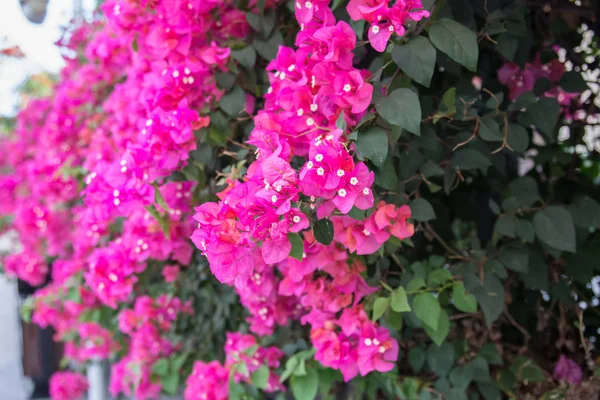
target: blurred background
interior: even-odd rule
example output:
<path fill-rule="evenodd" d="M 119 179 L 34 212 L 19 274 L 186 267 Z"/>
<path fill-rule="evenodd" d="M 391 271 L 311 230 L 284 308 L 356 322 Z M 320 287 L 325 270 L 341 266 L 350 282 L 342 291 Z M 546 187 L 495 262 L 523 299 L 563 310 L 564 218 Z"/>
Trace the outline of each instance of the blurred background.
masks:
<path fill-rule="evenodd" d="M 73 20 L 91 18 L 97 0 L 1 0 L 0 5 L 0 135 L 5 134 L 13 122 L 19 105 L 27 101 L 28 96 L 48 91 L 53 80 L 64 64 L 60 52 L 55 43 L 62 35 L 65 27 Z M 0 276 L 0 359 L 0 399 L 5 400 L 22 400 L 32 398 L 45 398 L 47 394 L 47 382 L 59 359 L 61 350 L 51 342 L 51 332 L 43 331 L 32 325 L 21 323 L 19 315 L 20 297 L 27 294 L 28 288 Z M 0 253 L 15 251 L 18 244 L 10 234 L 0 237 Z"/>

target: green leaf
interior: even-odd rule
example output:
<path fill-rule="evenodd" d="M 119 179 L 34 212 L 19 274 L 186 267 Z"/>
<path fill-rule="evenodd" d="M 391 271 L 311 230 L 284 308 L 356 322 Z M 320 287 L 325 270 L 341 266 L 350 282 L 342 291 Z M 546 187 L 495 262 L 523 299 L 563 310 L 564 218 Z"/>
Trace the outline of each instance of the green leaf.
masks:
<path fill-rule="evenodd" d="M 431 293 L 421 293 L 416 295 L 413 301 L 413 308 L 416 315 L 422 322 L 433 330 L 437 330 L 441 311 L 441 308 L 438 299 L 434 297 Z"/>
<path fill-rule="evenodd" d="M 408 302 L 406 291 L 403 287 L 398 287 L 392 292 L 391 299 L 391 307 L 393 311 L 400 312 L 410 312 L 411 308 Z"/>
<path fill-rule="evenodd" d="M 457 309 L 463 312 L 470 313 L 475 313 L 477 310 L 477 301 L 474 295 L 467 293 L 464 285 L 461 281 L 453 286 L 452 297 L 453 303 Z"/>
<path fill-rule="evenodd" d="M 152 367 L 152 372 L 156 374 L 156 375 L 163 376 L 167 375 L 167 374 L 169 370 L 169 360 L 166 358 L 162 358 L 158 360 L 157 360 Z"/>
<path fill-rule="evenodd" d="M 448 270 L 444 269 L 437 269 L 430 273 L 427 278 L 428 287 L 433 288 L 444 285 L 448 281 L 452 280 L 452 274 Z"/>
<path fill-rule="evenodd" d="M 419 277 L 416 277 L 409 281 L 406 288 L 409 292 L 412 292 L 420 289 L 426 287 L 426 284 L 423 278 Z"/>
<path fill-rule="evenodd" d="M 428 161 L 420 167 L 420 172 L 427 178 L 434 176 L 443 176 L 444 172 L 442 168 L 437 164 L 432 162 L 433 161 Z"/>
<path fill-rule="evenodd" d="M 460 149 L 453 153 L 452 158 L 452 167 L 457 168 L 461 170 L 467 170 L 480 169 L 486 171 L 492 164 L 489 158 L 485 156 L 480 152 L 474 149 L 468 148 L 463 148 L 465 149 Z"/>
<path fill-rule="evenodd" d="M 574 71 L 568 71 L 563 74 L 559 83 L 562 89 L 570 93 L 580 93 L 589 89 L 588 85 L 583 78 L 580 72 Z"/>
<path fill-rule="evenodd" d="M 388 123 L 399 126 L 416 135 L 420 135 L 421 108 L 417 94 L 411 90 L 406 88 L 400 88 L 393 91 L 389 96 L 379 99 L 376 104 L 376 110 Z"/>
<path fill-rule="evenodd" d="M 408 362 L 413 371 L 418 374 L 424 365 L 426 360 L 426 355 L 424 350 L 419 347 L 412 347 L 408 353 Z"/>
<path fill-rule="evenodd" d="M 549 138 L 554 138 L 554 132 L 560 113 L 560 106 L 556 99 L 545 97 L 539 99 L 537 103 L 532 105 L 527 108 L 527 111 L 519 116 L 519 121 L 524 124 L 529 125 L 534 125 L 538 130 Z"/>
<path fill-rule="evenodd" d="M 528 269 L 529 259 L 529 254 L 527 249 L 522 247 L 507 246 L 500 251 L 499 260 L 508 268 L 521 273 L 527 273 Z"/>
<path fill-rule="evenodd" d="M 565 208 L 557 206 L 551 206 L 535 214 L 533 221 L 536 234 L 540 240 L 549 246 L 559 250 L 575 253 L 576 249 L 576 241 L 574 224 L 570 214 Z"/>
<path fill-rule="evenodd" d="M 391 190 L 395 190 L 398 183 L 398 178 L 396 172 L 396 168 L 393 161 L 393 157 L 387 157 L 387 158 L 382 168 L 375 167 L 375 179 L 374 183 L 379 186 L 385 189 Z"/>
<path fill-rule="evenodd" d="M 441 309 L 437 325 L 438 325 L 436 330 L 431 329 L 428 325 L 424 326 L 424 329 L 428 336 L 432 339 L 434 343 L 440 346 L 448 335 L 450 328 L 450 322 L 449 317 L 445 309 Z"/>
<path fill-rule="evenodd" d="M 296 259 L 301 261 L 303 259 L 304 249 L 304 244 L 303 240 L 299 234 L 290 232 L 287 236 L 291 243 L 292 247 L 289 256 Z"/>
<path fill-rule="evenodd" d="M 434 210 L 430 203 L 426 200 L 421 197 L 415 199 L 409 203 L 409 205 L 412 214 L 412 218 L 418 221 L 429 221 L 435 219 L 436 215 Z"/>
<path fill-rule="evenodd" d="M 524 153 L 527 149 L 529 145 L 529 135 L 527 131 L 523 126 L 516 124 L 509 124 L 507 140 L 507 143 L 515 152 Z"/>
<path fill-rule="evenodd" d="M 269 369 L 267 365 L 262 365 L 261 367 L 252 373 L 251 378 L 251 383 L 258 388 L 263 390 L 267 388 L 268 386 L 269 373 Z"/>
<path fill-rule="evenodd" d="M 502 358 L 498 352 L 496 345 L 493 343 L 487 343 L 482 346 L 480 351 L 480 355 L 491 365 L 502 366 L 503 362 Z"/>
<path fill-rule="evenodd" d="M 503 135 L 500 131 L 500 128 L 498 123 L 492 119 L 482 119 L 479 128 L 479 135 L 484 141 L 491 142 L 503 141 Z"/>
<path fill-rule="evenodd" d="M 248 69 L 252 69 L 256 63 L 257 55 L 255 50 L 252 46 L 248 46 L 240 50 L 235 50 L 231 51 L 231 56 L 243 66 Z"/>
<path fill-rule="evenodd" d="M 318 389 L 319 378 L 318 374 L 315 369 L 308 369 L 306 375 L 302 376 L 298 376 L 296 375 L 292 376 L 290 382 L 291 386 L 291 390 L 296 400 L 312 400 L 316 397 Z"/>
<path fill-rule="evenodd" d="M 266 60 L 270 61 L 276 58 L 278 50 L 280 45 L 283 45 L 284 42 L 282 34 L 277 30 L 269 39 L 265 41 L 258 38 L 254 38 L 253 45 L 259 55 Z"/>
<path fill-rule="evenodd" d="M 539 197 L 538 185 L 537 181 L 532 178 L 533 177 L 526 176 L 514 180 L 509 184 L 509 188 L 512 196 L 516 199 L 516 207 L 528 207 L 532 205 L 539 200 L 540 196 Z"/>
<path fill-rule="evenodd" d="M 477 300 L 484 314 L 485 319 L 488 326 L 491 326 L 494 321 L 502 314 L 505 306 L 505 296 L 504 287 L 499 279 L 492 274 L 489 273 L 485 275 L 484 285 L 481 285 L 478 277 L 473 276 L 469 277 L 472 281 L 468 284 L 466 283 L 467 288 L 471 291 Z"/>
<path fill-rule="evenodd" d="M 221 109 L 231 116 L 234 117 L 238 116 L 240 112 L 244 109 L 245 105 L 245 92 L 239 87 L 235 87 L 232 91 L 224 95 L 221 99 L 219 103 Z"/>
<path fill-rule="evenodd" d="M 505 236 L 512 238 L 516 238 L 516 217 L 509 215 L 501 215 L 496 222 L 494 230 L 498 235 Z"/>
<path fill-rule="evenodd" d="M 504 398 L 501 392 L 498 387 L 498 384 L 495 382 L 488 382 L 482 383 L 480 382 L 476 384 L 479 391 L 482 395 L 485 400 L 501 400 Z"/>
<path fill-rule="evenodd" d="M 386 297 L 378 297 L 374 302 L 373 306 L 372 319 L 373 321 L 377 321 L 387 310 L 390 304 L 390 298 Z"/>
<path fill-rule="evenodd" d="M 584 228 L 588 228 L 592 227 L 596 228 L 600 228 L 600 205 L 593 199 L 587 196 L 583 196 L 576 199 L 569 207 L 569 211 L 573 219 L 574 225 Z"/>
<path fill-rule="evenodd" d="M 545 381 L 545 376 L 544 372 L 533 360 L 520 356 L 516 358 L 511 367 L 511 370 L 515 375 L 519 381 L 526 381 L 536 383 Z"/>
<path fill-rule="evenodd" d="M 509 106 L 509 110 L 521 110 L 529 108 L 532 105 L 537 103 L 537 99 L 535 95 L 530 91 L 529 91 L 522 94 Z"/>
<path fill-rule="evenodd" d="M 173 358 L 171 365 L 171 369 L 174 371 L 178 371 L 182 368 L 190 354 L 189 351 L 182 352 L 184 353 L 179 354 Z"/>
<path fill-rule="evenodd" d="M 357 150 L 365 157 L 378 167 L 382 167 L 387 157 L 388 151 L 388 140 L 386 132 L 382 129 L 378 127 L 371 127 L 363 132 L 359 132 L 358 135 L 357 141 L 355 142 Z"/>
<path fill-rule="evenodd" d="M 334 231 L 332 222 L 328 219 L 321 219 L 316 222 L 313 227 L 313 232 L 316 240 L 320 243 L 325 245 L 329 245 L 333 241 L 333 237 Z"/>
<path fill-rule="evenodd" d="M 344 132 L 346 132 L 347 128 L 347 124 L 344 111 L 342 111 L 338 117 L 336 121 L 336 127 Z"/>
<path fill-rule="evenodd" d="M 518 38 L 510 33 L 506 32 L 497 36 L 496 41 L 496 50 L 509 61 L 513 61 L 518 47 Z"/>
<path fill-rule="evenodd" d="M 450 382 L 453 387 L 463 389 L 461 390 L 465 391 L 473 379 L 473 367 L 469 364 L 464 364 L 466 365 L 457 366 L 453 368 L 450 372 L 449 377 Z"/>
<path fill-rule="evenodd" d="M 430 346 L 427 355 L 427 361 L 430 369 L 440 377 L 445 377 L 451 369 L 454 364 L 455 358 L 455 350 L 454 346 L 447 342 L 439 346 L 434 344 Z"/>
<path fill-rule="evenodd" d="M 161 378 L 162 387 L 164 392 L 172 395 L 176 394 L 179 386 L 180 377 L 179 372 L 173 371 L 165 376 Z"/>
<path fill-rule="evenodd" d="M 418 36 L 410 40 L 407 44 L 395 46 L 392 52 L 392 59 L 404 73 L 417 82 L 427 87 L 430 86 L 431 79 L 434 72 L 436 60 L 436 51 L 428 39 L 422 36 Z"/>
<path fill-rule="evenodd" d="M 453 60 L 464 66 L 471 71 L 476 72 L 479 53 L 479 49 L 475 33 L 463 25 L 453 20 L 446 18 L 442 18 L 433 23 L 429 32 L 429 36 L 431 41 L 438 49 L 446 54 Z"/>

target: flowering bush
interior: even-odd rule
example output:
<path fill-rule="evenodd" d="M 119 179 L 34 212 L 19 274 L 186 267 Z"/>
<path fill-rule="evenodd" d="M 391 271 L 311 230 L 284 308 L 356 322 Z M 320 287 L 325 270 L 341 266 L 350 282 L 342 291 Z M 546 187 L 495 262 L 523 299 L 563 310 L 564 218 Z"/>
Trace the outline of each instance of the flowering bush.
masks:
<path fill-rule="evenodd" d="M 588 35 L 582 24 L 577 35 L 559 15 L 551 14 L 548 34 L 535 33 L 530 17 L 553 11 L 509 2 L 398 0 L 302 1 L 108 0 L 94 21 L 72 29 L 60 43 L 67 61 L 50 97 L 31 100 L 19 113 L 13 133 L 2 139 L 0 189 L 2 227 L 17 231 L 23 250 L 3 258 L 4 272 L 39 288 L 26 305 L 26 316 L 42 327 L 53 326 L 56 340 L 65 342 L 65 358 L 83 369 L 89 360 L 111 360 L 110 393 L 143 400 L 180 392 L 186 400 L 251 398 L 290 390 L 296 399 L 343 396 L 467 399 L 542 394 L 552 380 L 577 386 L 595 367 L 591 334 L 599 323 L 576 302 L 599 302 L 588 285 L 597 267 L 588 261 L 598 252 L 597 150 L 584 131 L 597 121 L 596 86 L 586 84 L 581 73 L 597 65 L 596 48 L 578 43 Z M 77 398 L 85 389 L 81 376 L 63 372 L 52 378 L 54 399 Z M 536 168 L 519 167 L 519 159 L 531 162 Z"/>

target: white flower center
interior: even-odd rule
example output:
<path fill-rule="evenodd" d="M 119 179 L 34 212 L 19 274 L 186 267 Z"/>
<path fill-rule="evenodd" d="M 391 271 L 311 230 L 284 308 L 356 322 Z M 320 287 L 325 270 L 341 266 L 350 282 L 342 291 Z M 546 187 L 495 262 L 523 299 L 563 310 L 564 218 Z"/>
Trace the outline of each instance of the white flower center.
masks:
<path fill-rule="evenodd" d="M 352 177 L 350 180 L 351 185 L 355 186 L 356 185 L 358 184 L 358 179 L 356 177 Z"/>
<path fill-rule="evenodd" d="M 318 154 L 315 156 L 315 160 L 318 162 L 321 162 L 323 160 L 323 156 L 322 154 Z"/>
<path fill-rule="evenodd" d="M 372 340 L 370 338 L 367 338 L 364 340 L 364 344 L 368 347 L 372 345 Z"/>
<path fill-rule="evenodd" d="M 369 188 L 364 188 L 363 190 L 363 194 L 365 195 L 369 195 L 370 191 Z"/>
<path fill-rule="evenodd" d="M 278 196 L 274 195 L 271 197 L 271 199 L 273 203 L 276 203 L 278 198 L 276 197 Z"/>
<path fill-rule="evenodd" d="M 296 223 L 300 222 L 300 220 L 301 220 L 299 216 L 297 216 L 297 215 L 293 217 L 293 222 Z"/>
<path fill-rule="evenodd" d="M 314 165 L 312 161 L 308 161 L 306 165 L 307 169 L 311 169 L 313 166 Z"/>
<path fill-rule="evenodd" d="M 317 111 L 318 107 L 318 105 L 316 104 L 311 104 L 310 106 L 310 110 L 313 112 Z"/>
<path fill-rule="evenodd" d="M 343 88 L 343 89 L 345 92 L 349 92 L 351 89 L 351 85 L 349 84 L 345 84 Z"/>
<path fill-rule="evenodd" d="M 307 125 L 310 126 L 314 125 L 314 120 L 312 118 L 308 118 L 306 122 Z"/>
<path fill-rule="evenodd" d="M 321 167 L 320 166 L 317 170 L 317 175 L 322 176 L 324 175 L 324 169 Z"/>
<path fill-rule="evenodd" d="M 337 170 L 337 173 L 336 173 L 338 177 L 343 177 L 345 175 L 345 171 L 341 169 Z"/>
<path fill-rule="evenodd" d="M 347 194 L 346 190 L 342 188 L 338 190 L 338 195 L 341 197 L 345 197 Z"/>
<path fill-rule="evenodd" d="M 305 111 L 301 108 L 297 110 L 297 116 L 302 116 L 304 112 Z"/>
<path fill-rule="evenodd" d="M 379 27 L 376 25 L 372 27 L 372 30 L 373 34 L 378 34 L 379 32 Z"/>
<path fill-rule="evenodd" d="M 363 233 L 365 236 L 370 236 L 370 231 L 366 229 L 365 230 L 364 228 Z"/>

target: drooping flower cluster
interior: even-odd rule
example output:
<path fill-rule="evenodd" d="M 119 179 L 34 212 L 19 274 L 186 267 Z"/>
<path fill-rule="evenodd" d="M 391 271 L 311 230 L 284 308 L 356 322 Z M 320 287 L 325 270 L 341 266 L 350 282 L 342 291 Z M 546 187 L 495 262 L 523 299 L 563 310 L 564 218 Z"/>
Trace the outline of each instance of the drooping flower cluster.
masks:
<path fill-rule="evenodd" d="M 242 182 L 230 180 L 218 203 L 205 203 L 196 208 L 195 220 L 199 223 L 191 238 L 209 261 L 211 270 L 221 282 L 234 286 L 249 314 L 250 330 L 259 335 L 271 334 L 277 325 L 286 325 L 290 319 L 298 319 L 312 328 L 311 338 L 317 350 L 316 358 L 325 365 L 341 370 L 347 381 L 360 372 L 363 376 L 373 370 L 389 371 L 397 358 L 398 345 L 385 329 L 369 321 L 359 302 L 377 289 L 368 285 L 361 274 L 366 267 L 357 260 L 349 258 L 347 250 L 361 254 L 372 254 L 392 235 L 402 239 L 412 236 L 414 229 L 407 220 L 411 215 L 407 206 L 397 208 L 382 201 L 375 207 L 375 211 L 366 221 L 358 221 L 346 216 L 352 209 L 367 210 L 374 207 L 373 174 L 363 162 L 356 162 L 344 130 L 338 128 L 338 120 L 343 119 L 350 128 L 358 123 L 371 103 L 373 88 L 368 81 L 370 73 L 353 67 L 353 50 L 356 44 L 356 35 L 348 23 L 336 21 L 326 1 L 296 3 L 296 16 L 301 26 L 296 42 L 297 50 L 280 46 L 277 56 L 268 66 L 270 86 L 265 95 L 265 107 L 257 113 L 248 143 L 256 147 L 256 161 L 250 165 Z M 330 218 L 335 229 L 334 242 L 328 245 L 320 244 L 309 229 L 312 221 Z M 376 344 L 367 349 L 369 341 Z M 210 367 L 203 365 L 199 369 L 204 370 Z"/>
<path fill-rule="evenodd" d="M 365 20 L 370 24 L 368 31 L 368 38 L 370 43 L 374 49 L 380 52 L 385 51 L 388 41 L 394 33 L 401 37 L 405 34 L 407 21 L 419 21 L 430 16 L 430 12 L 424 9 L 421 0 L 396 0 L 393 5 L 389 7 L 390 0 L 350 0 L 347 6 L 348 13 L 354 21 Z"/>
<path fill-rule="evenodd" d="M 534 63 L 526 63 L 522 70 L 517 64 L 510 62 L 505 63 L 498 71 L 498 79 L 503 85 L 507 86 L 510 100 L 514 100 L 524 93 L 532 91 L 537 81 L 542 78 L 547 79 L 555 85 L 559 83 L 565 71 L 565 65 L 556 58 L 546 63 L 542 63 L 539 53 Z M 555 97 L 560 105 L 567 106 L 570 104 L 572 99 L 579 97 L 579 93 L 567 93 L 558 86 L 554 86 L 553 88 L 545 92 L 544 95 L 550 97 Z"/>
<path fill-rule="evenodd" d="M 131 339 L 128 354 L 113 366 L 110 385 L 111 394 L 116 397 L 120 393 L 142 400 L 156 398 L 162 389 L 162 383 L 152 375 L 152 367 L 159 358 L 170 356 L 178 347 L 165 336 L 171 329 L 179 314 L 183 313 L 192 314 L 193 312 L 189 303 L 184 303 L 178 298 L 163 295 L 156 299 L 146 296 L 137 297 L 134 309 L 126 309 L 119 314 L 119 328 L 122 333 L 129 335 Z"/>
<path fill-rule="evenodd" d="M 82 400 L 89 386 L 86 377 L 78 373 L 72 372 L 58 372 L 51 377 L 50 382 L 50 395 L 53 400 Z"/>
<path fill-rule="evenodd" d="M 261 368 L 266 366 L 269 372 L 264 391 L 271 392 L 284 390 L 278 375 L 274 373 L 273 369 L 279 368 L 281 359 L 285 353 L 276 347 L 258 347 L 255 336 L 237 333 L 228 333 L 225 349 L 226 359 L 224 366 L 215 361 L 208 363 L 197 361 L 194 365 L 193 371 L 187 380 L 184 396 L 185 400 L 219 400 L 229 398 L 228 380 L 231 375 L 236 382 L 250 382 L 251 375 Z"/>

